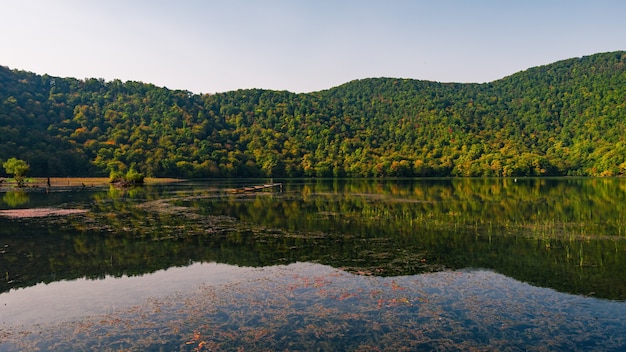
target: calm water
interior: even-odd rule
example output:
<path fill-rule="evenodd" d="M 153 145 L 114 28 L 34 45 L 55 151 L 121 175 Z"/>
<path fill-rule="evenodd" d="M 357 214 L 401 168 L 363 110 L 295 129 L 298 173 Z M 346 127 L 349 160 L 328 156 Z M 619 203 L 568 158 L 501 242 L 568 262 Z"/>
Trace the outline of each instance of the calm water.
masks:
<path fill-rule="evenodd" d="M 285 180 L 282 191 L 235 194 L 226 191 L 244 184 L 233 181 L 196 181 L 126 190 L 103 188 L 37 190 L 1 193 L 1 209 L 53 208 L 88 210 L 85 214 L 38 218 L 0 218 L 0 351 L 32 349 L 167 350 L 416 350 L 623 350 L 626 346 L 626 269 L 626 179 L 444 179 L 436 180 Z M 247 185 L 268 182 L 247 180 Z"/>

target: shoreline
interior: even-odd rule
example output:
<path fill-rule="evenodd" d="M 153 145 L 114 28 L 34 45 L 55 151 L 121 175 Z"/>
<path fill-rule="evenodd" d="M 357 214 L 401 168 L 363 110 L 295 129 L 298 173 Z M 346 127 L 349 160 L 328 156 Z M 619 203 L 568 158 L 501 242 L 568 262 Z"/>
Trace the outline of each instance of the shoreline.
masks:
<path fill-rule="evenodd" d="M 23 190 L 49 188 L 74 187 L 91 187 L 112 185 L 109 177 L 50 177 L 49 179 L 45 177 L 30 177 L 32 178 L 25 178 L 24 187 L 18 187 L 17 184 L 13 178 L 2 178 L 0 182 L 0 192 L 16 190 Z M 183 179 L 169 178 L 145 178 L 145 185 L 159 184 L 180 182 L 184 181 Z"/>

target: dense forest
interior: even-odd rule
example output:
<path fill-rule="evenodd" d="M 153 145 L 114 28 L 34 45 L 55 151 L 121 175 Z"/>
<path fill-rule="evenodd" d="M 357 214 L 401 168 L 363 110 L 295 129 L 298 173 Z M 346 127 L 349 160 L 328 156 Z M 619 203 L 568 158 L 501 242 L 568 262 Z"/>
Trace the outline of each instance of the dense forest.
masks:
<path fill-rule="evenodd" d="M 331 89 L 305 94 L 256 89 L 202 95 L 131 81 L 61 78 L 15 70 L 0 66 L 0 159 L 18 158 L 29 162 L 31 176 L 103 176 L 132 169 L 150 176 L 166 177 L 266 177 L 507 176 L 538 176 L 561 175 L 601 176 L 626 175 L 626 52 L 618 51 L 565 60 L 528 70 L 485 84 L 441 83 L 408 79 L 378 78 L 356 80 Z"/>

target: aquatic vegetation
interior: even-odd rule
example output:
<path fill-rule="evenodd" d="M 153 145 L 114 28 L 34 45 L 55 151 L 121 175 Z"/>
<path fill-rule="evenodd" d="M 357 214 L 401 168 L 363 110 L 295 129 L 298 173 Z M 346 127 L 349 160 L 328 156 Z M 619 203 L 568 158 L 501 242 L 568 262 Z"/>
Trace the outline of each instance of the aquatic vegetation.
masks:
<path fill-rule="evenodd" d="M 152 350 L 214 351 L 241 350 L 383 350 L 387 351 L 432 349 L 483 350 L 529 349 L 534 350 L 614 350 L 626 347 L 626 323 L 620 318 L 626 311 L 624 303 L 597 301 L 593 299 L 562 294 L 521 283 L 489 271 L 446 271 L 438 273 L 390 278 L 354 275 L 324 266 L 308 264 L 293 264 L 263 269 L 240 269 L 247 272 L 256 271 L 255 278 L 221 285 L 200 285 L 192 292 L 182 292 L 161 300 L 149 299 L 142 305 L 68 323 L 43 325 L 35 332 L 15 330 L 4 333 L 0 340 L 0 346 L 13 344 L 19 348 L 26 346 L 45 349 Z"/>
<path fill-rule="evenodd" d="M 227 263 L 259 275 L 220 286 L 198 284 L 197 290 L 185 291 L 167 298 L 150 299 L 139 305 L 106 314 L 32 328 L 7 325 L 0 335 L 0 346 L 35 346 L 43 349 L 208 350 L 324 350 L 343 345 L 345 350 L 450 349 L 498 350 L 523 346 L 538 350 L 616 349 L 624 346 L 624 325 L 614 313 L 623 311 L 626 297 L 624 217 L 626 194 L 622 179 L 586 180 L 579 179 L 495 180 L 344 180 L 287 182 L 281 193 L 232 194 L 224 191 L 238 185 L 215 183 L 148 186 L 137 189 L 97 188 L 59 194 L 30 193 L 29 206 L 45 209 L 84 209 L 89 211 L 69 216 L 0 219 L 0 267 L 8 269 L 0 279 L 0 293 L 45 282 L 82 278 L 99 279 L 146 275 L 163 269 L 203 262 Z"/>
<path fill-rule="evenodd" d="M 74 214 L 82 214 L 88 211 L 84 209 L 71 209 L 49 208 L 28 208 L 26 209 L 16 209 L 0 210 L 0 216 L 12 218 L 31 218 L 51 216 L 62 216 Z"/>

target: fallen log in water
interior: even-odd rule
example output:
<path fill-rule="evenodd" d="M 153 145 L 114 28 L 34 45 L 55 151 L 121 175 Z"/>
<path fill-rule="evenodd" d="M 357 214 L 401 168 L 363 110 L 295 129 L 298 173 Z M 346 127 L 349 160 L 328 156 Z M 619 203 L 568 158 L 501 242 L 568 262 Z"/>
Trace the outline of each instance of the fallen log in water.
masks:
<path fill-rule="evenodd" d="M 246 186 L 233 189 L 229 190 L 231 191 L 229 192 L 236 193 L 255 192 L 267 189 L 270 189 L 278 187 L 280 188 L 279 192 L 282 192 L 282 183 L 274 183 L 270 184 L 267 184 L 250 186 Z"/>

